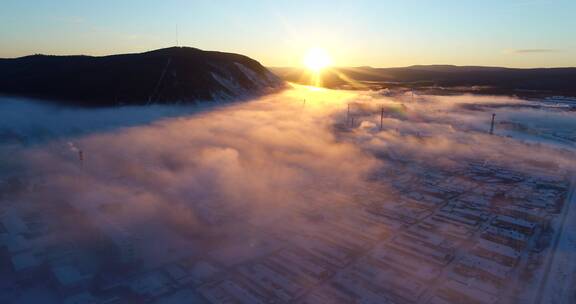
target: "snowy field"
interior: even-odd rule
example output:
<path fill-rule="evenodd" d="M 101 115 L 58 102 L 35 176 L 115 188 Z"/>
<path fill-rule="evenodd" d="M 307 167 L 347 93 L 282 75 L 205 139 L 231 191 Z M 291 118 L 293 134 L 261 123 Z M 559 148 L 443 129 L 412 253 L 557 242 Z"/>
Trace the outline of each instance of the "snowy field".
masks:
<path fill-rule="evenodd" d="M 296 86 L 285 92 L 241 103 L 218 104 L 211 106 L 161 106 L 90 109 L 71 108 L 0 96 L 0 272 L 0 303 L 36 303 L 39 297 L 45 302 L 90 303 L 114 299 L 124 302 L 180 303 L 185 298 L 201 303 L 575 303 L 573 287 L 576 270 L 574 175 L 576 164 L 576 111 L 569 105 L 499 96 L 430 96 L 403 94 L 392 97 L 375 92 L 337 91 Z"/>

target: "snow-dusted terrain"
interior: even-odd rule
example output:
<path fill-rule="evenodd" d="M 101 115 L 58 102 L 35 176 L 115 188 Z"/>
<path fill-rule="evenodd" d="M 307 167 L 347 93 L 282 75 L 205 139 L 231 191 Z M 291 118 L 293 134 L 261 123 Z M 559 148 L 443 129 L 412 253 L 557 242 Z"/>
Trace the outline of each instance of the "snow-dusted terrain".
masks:
<path fill-rule="evenodd" d="M 358 91 L 335 91 L 297 86 L 281 93 L 241 103 L 200 108 L 195 106 L 160 106 L 89 109 L 67 108 L 21 99 L 0 98 L 0 303 L 142 303 L 571 303 L 576 300 L 573 288 L 576 268 L 574 173 L 576 166 L 576 113 L 570 103 L 496 96 L 434 96 Z M 212 75 L 222 86 L 233 89 L 238 85 Z M 494 131 L 490 134 L 492 114 L 495 114 Z"/>

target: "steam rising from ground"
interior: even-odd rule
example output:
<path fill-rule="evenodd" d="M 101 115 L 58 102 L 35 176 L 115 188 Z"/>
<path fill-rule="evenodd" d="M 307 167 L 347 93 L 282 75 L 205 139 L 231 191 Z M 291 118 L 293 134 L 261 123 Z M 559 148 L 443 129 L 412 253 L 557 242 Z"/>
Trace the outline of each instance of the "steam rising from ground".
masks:
<path fill-rule="evenodd" d="M 258 238 L 255 234 L 281 232 L 294 216 L 311 209 L 336 210 L 352 205 L 356 195 L 371 184 L 367 178 L 376 170 L 382 170 L 395 164 L 383 155 L 401 155 L 437 165 L 452 165 L 460 158 L 472 158 L 512 164 L 529 159 L 555 162 L 560 169 L 567 169 L 575 163 L 570 145 L 563 150 L 545 145 L 528 144 L 512 138 L 487 135 L 492 109 L 468 109 L 467 104 L 519 104 L 523 102 L 512 98 L 464 96 L 454 97 L 383 97 L 376 94 L 321 90 L 297 87 L 290 91 L 240 104 L 227 105 L 211 111 L 168 118 L 147 124 L 137 125 L 71 138 L 59 139 L 21 150 L 20 158 L 29 179 L 34 180 L 35 190 L 25 192 L 13 200 L 18 203 L 49 206 L 70 205 L 79 210 L 97 227 L 107 227 L 109 234 L 130 234 L 143 242 L 140 250 L 148 261 L 159 262 L 172 259 L 198 249 L 189 245 L 188 240 L 228 238 Z M 497 117 L 500 122 L 520 112 L 509 109 L 498 109 Z M 532 111 L 524 110 L 521 119 L 531 119 Z M 77 150 L 83 151 L 85 159 L 80 163 Z M 383 106 L 385 111 L 380 131 L 380 112 Z M 567 120 L 568 127 L 576 128 L 572 120 Z M 77 151 L 70 151 L 69 141 Z"/>

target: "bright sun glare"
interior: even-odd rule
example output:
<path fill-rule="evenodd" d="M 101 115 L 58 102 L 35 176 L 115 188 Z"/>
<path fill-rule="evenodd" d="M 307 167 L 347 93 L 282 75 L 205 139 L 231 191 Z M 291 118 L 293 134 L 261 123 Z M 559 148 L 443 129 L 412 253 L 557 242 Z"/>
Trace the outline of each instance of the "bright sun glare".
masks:
<path fill-rule="evenodd" d="M 314 72 L 319 73 L 323 69 L 331 65 L 332 61 L 328 53 L 324 49 L 320 48 L 310 48 L 307 52 L 304 58 L 304 63 L 305 67 Z"/>

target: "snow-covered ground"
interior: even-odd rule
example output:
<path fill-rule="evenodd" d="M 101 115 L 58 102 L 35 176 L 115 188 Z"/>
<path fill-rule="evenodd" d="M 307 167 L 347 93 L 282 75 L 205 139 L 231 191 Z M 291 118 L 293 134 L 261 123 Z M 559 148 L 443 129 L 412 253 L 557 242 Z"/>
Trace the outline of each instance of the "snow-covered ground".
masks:
<path fill-rule="evenodd" d="M 576 175 L 573 175 L 571 181 L 571 188 L 566 199 L 566 206 L 563 214 L 556 226 L 558 230 L 547 261 L 543 281 L 539 287 L 535 303 L 548 303 L 555 304 L 572 303 L 576 302 L 576 291 L 573 286 L 576 286 L 576 219 L 576 194 Z"/>
<path fill-rule="evenodd" d="M 100 278 L 97 285 L 58 286 L 54 297 L 101 297 L 108 295 L 169 303 L 193 296 L 209 303 L 239 302 L 366 303 L 522 303 L 543 282 L 542 303 L 570 303 L 574 273 L 574 195 L 558 210 L 558 198 L 568 192 L 567 178 L 576 168 L 572 139 L 576 137 L 576 113 L 548 106 L 545 101 L 529 101 L 497 96 L 383 96 L 376 92 L 335 91 L 297 86 L 285 92 L 246 102 L 207 109 L 194 106 L 160 106 L 99 109 L 73 109 L 20 100 L 6 100 L 0 105 L 1 171 L 11 176 L 2 182 L 0 243 L 8 257 L 2 276 L 28 277 L 19 289 L 37 295 L 63 264 L 82 278 Z M 496 113 L 495 135 L 489 134 L 492 113 Z M 16 295 L 5 293 L 3 300 L 16 302 Z M 547 265 L 552 265 L 544 282 Z M 560 236 L 555 250 L 554 236 Z M 549 220 L 553 230 L 545 229 Z"/>

